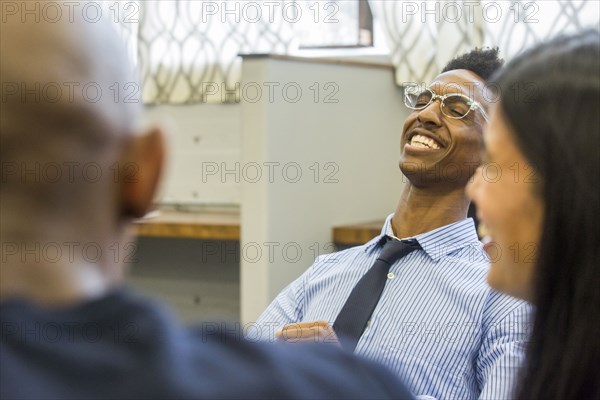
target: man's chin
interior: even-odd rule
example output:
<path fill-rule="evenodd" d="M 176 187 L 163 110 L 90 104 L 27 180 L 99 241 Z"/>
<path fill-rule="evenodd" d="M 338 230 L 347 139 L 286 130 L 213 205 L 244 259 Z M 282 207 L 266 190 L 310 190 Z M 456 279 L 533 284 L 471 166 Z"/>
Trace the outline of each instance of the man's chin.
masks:
<path fill-rule="evenodd" d="M 442 166 L 439 160 L 432 161 L 418 160 L 407 158 L 403 159 L 401 158 L 399 165 L 400 169 L 403 174 L 413 186 L 420 188 L 440 188 L 449 186 L 451 187 L 460 186 L 463 182 L 459 179 L 447 179 L 450 178 L 444 172 L 445 170 Z"/>
<path fill-rule="evenodd" d="M 401 161 L 399 165 L 401 172 L 412 185 L 419 188 L 425 188 L 431 186 L 432 182 L 429 181 L 435 181 L 434 174 L 431 169 L 431 167 L 424 163 L 417 163 L 410 161 Z"/>
<path fill-rule="evenodd" d="M 410 157 L 400 156 L 399 167 L 403 174 L 409 178 L 412 176 L 434 176 L 436 172 L 436 168 L 437 162 L 433 162 L 420 159 L 415 159 L 414 157 Z"/>

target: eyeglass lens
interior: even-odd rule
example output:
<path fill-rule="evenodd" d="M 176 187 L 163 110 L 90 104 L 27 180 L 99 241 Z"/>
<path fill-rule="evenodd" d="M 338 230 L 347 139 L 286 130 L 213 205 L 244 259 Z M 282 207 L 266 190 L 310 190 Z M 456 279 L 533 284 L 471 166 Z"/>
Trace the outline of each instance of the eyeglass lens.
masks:
<path fill-rule="evenodd" d="M 467 99 L 459 95 L 454 96 L 450 95 L 443 99 L 441 106 L 442 112 L 449 117 L 460 118 L 464 117 L 470 111 L 471 107 Z M 432 100 L 433 95 L 431 91 L 427 90 L 418 92 L 410 90 L 407 90 L 405 97 L 406 104 L 409 108 L 418 109 L 422 109 L 429 105 Z"/>

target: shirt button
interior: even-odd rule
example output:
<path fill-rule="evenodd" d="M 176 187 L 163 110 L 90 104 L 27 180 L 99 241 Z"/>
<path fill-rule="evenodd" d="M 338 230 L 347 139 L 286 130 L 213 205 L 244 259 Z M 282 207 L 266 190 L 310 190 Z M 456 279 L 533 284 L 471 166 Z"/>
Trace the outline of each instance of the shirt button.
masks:
<path fill-rule="evenodd" d="M 387 275 L 387 278 L 390 280 L 394 279 L 395 276 L 393 272 L 389 272 Z"/>

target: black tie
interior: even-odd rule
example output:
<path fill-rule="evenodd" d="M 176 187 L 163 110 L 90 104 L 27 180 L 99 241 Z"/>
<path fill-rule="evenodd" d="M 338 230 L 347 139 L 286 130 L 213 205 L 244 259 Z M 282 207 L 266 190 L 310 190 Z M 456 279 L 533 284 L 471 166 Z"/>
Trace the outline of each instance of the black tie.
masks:
<path fill-rule="evenodd" d="M 358 341 L 365 329 L 383 291 L 391 265 L 397 260 L 416 250 L 421 248 L 415 239 L 402 241 L 388 237 L 379 257 L 368 271 L 358 282 L 350 294 L 335 321 L 333 327 L 343 347 L 353 352 Z"/>

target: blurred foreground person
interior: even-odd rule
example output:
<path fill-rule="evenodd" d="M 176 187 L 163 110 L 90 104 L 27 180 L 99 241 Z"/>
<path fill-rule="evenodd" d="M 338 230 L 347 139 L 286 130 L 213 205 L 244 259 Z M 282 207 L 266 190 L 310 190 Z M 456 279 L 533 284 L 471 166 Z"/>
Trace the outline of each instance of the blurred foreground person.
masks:
<path fill-rule="evenodd" d="M 197 328 L 185 329 L 163 308 L 123 287 L 124 261 L 132 251 L 127 232 L 128 220 L 145 215 L 151 204 L 164 160 L 163 134 L 157 129 L 137 135 L 140 106 L 135 100 L 139 87 L 128 73 L 132 70 L 109 24 L 79 21 L 42 22 L 7 15 L 0 28 L 0 74 L 2 81 L 1 122 L 0 126 L 2 175 L 1 192 L 1 234 L 2 256 L 0 287 L 1 315 L 0 398 L 121 398 L 411 398 L 409 394 L 389 371 L 330 346 L 296 348 L 248 343 L 239 338 Z"/>
<path fill-rule="evenodd" d="M 517 395 L 520 399 L 600 399 L 600 206 L 600 34 L 596 31 L 588 31 L 573 36 L 557 38 L 534 48 L 513 60 L 495 79 L 501 94 L 501 101 L 492 109 L 490 122 L 484 133 L 486 161 L 502 171 L 494 181 L 484 179 L 481 171 L 477 171 L 467 191 L 476 204 L 481 222 L 490 236 L 486 247 L 492 261 L 487 281 L 493 288 L 531 302 L 536 306 L 535 320 Z"/>

